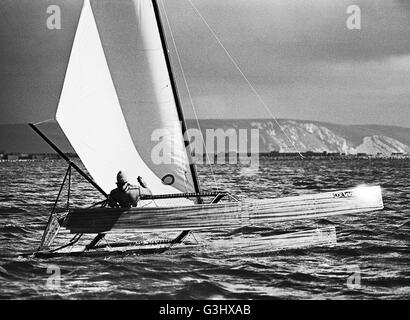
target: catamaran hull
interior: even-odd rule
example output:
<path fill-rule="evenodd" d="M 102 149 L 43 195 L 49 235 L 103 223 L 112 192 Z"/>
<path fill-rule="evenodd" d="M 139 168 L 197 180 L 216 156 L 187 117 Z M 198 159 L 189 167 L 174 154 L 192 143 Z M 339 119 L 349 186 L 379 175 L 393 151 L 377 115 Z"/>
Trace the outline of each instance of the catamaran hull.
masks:
<path fill-rule="evenodd" d="M 204 246 L 203 244 L 194 244 L 190 245 L 182 244 L 178 244 L 172 247 L 168 246 L 128 246 L 125 248 L 111 248 L 99 250 L 97 249 L 87 250 L 83 249 L 65 250 L 59 250 L 54 252 L 46 251 L 40 251 L 30 254 L 35 257 L 45 259 L 61 257 L 93 257 L 116 256 L 144 255 L 168 253 L 174 253 L 188 251 Z"/>
<path fill-rule="evenodd" d="M 93 249 L 89 250 L 84 247 L 68 247 L 60 250 L 38 251 L 33 254 L 36 258 L 79 257 L 127 256 L 134 255 L 140 255 L 161 254 L 165 253 L 172 254 L 201 249 L 205 252 L 223 252 L 224 256 L 249 255 L 265 255 L 284 250 L 301 249 L 315 247 L 334 247 L 337 243 L 336 230 L 335 226 L 326 227 L 281 234 L 264 236 L 258 235 L 223 239 L 223 238 L 207 243 L 197 241 L 194 236 L 195 242 L 184 242 L 173 243 L 169 241 L 162 243 L 143 243 L 137 244 L 130 242 L 108 244 L 95 246 Z"/>
<path fill-rule="evenodd" d="M 216 228 L 237 228 L 243 226 L 269 224 L 277 222 L 319 218 L 337 215 L 350 214 L 379 210 L 383 209 L 381 189 L 379 186 L 359 187 L 353 189 L 338 191 L 273 199 L 198 205 L 174 207 L 148 207 L 125 209 L 109 209 L 105 208 L 85 209 L 73 209 L 68 212 L 61 226 L 67 229 L 72 233 L 136 232 L 167 231 L 192 230 L 200 230 Z"/>

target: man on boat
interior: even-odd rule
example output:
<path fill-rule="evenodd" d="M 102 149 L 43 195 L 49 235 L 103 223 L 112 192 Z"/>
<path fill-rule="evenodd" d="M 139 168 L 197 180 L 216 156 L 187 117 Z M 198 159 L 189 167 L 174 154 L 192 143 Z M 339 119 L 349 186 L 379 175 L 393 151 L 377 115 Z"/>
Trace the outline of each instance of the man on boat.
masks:
<path fill-rule="evenodd" d="M 142 194 L 143 195 L 149 195 L 153 194 L 139 175 L 138 180 L 140 186 L 136 186 L 129 183 L 129 179 L 125 173 L 120 170 L 117 175 L 117 188 L 112 190 L 110 194 L 108 199 L 108 203 L 110 207 L 115 207 L 128 208 L 137 206 L 137 204 Z"/>

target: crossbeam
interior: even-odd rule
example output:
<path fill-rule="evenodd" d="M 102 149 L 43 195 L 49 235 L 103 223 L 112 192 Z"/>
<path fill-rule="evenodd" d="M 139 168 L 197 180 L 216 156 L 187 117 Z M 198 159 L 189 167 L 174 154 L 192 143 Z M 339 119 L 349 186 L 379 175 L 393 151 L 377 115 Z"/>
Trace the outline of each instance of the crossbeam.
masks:
<path fill-rule="evenodd" d="M 168 194 L 148 195 L 143 195 L 139 198 L 142 200 L 167 199 L 170 198 L 180 198 L 201 197 L 211 197 L 228 195 L 230 193 L 226 192 L 201 192 L 199 193 L 184 193 Z"/>

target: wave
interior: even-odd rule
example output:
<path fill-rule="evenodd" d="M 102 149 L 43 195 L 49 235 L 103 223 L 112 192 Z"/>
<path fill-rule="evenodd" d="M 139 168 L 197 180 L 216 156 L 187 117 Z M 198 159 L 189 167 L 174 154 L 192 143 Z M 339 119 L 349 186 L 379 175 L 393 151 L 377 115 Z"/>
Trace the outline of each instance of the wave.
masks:
<path fill-rule="evenodd" d="M 410 219 L 406 221 L 396 228 L 399 228 L 408 229 L 410 226 Z"/>
<path fill-rule="evenodd" d="M 22 213 L 27 212 L 27 211 L 21 208 L 15 207 L 0 207 L 0 214 L 9 214 Z"/>
<path fill-rule="evenodd" d="M 25 234 L 30 232 L 27 228 L 14 224 L 7 224 L 7 225 L 0 227 L 0 233 L 3 233 L 3 236 L 5 236 L 4 233 L 9 233 L 7 234 L 13 235 L 17 233 L 23 233 Z"/>
<path fill-rule="evenodd" d="M 252 234 L 257 232 L 266 231 L 271 231 L 272 229 L 271 227 L 257 226 L 243 226 L 245 227 L 241 227 L 227 233 L 229 236 L 241 234 Z"/>
<path fill-rule="evenodd" d="M 7 262 L 1 265 L 2 268 L 9 274 L 23 275 L 28 273 L 32 273 L 45 274 L 45 270 L 41 270 L 36 267 L 36 263 L 31 261 L 20 261 L 14 260 L 16 261 Z"/>
<path fill-rule="evenodd" d="M 207 281 L 192 281 L 187 283 L 184 287 L 173 294 L 176 299 L 182 299 L 180 300 L 189 299 L 210 299 L 216 296 L 217 297 L 226 298 L 230 298 L 234 295 L 230 291 L 223 288 L 223 286 L 215 282 Z"/>
<path fill-rule="evenodd" d="M 403 167 L 396 168 L 394 162 L 372 162 L 370 171 L 366 169 L 369 163 L 351 161 L 321 162 L 319 167 L 314 161 L 263 161 L 259 173 L 255 172 L 254 182 L 241 177 L 237 166 L 215 167 L 226 187 L 241 199 L 252 198 L 275 197 L 286 194 L 314 193 L 305 189 L 322 189 L 347 188 L 364 183 L 380 184 L 386 182 L 383 191 L 386 210 L 375 213 L 365 213 L 293 223 L 281 223 L 270 226 L 248 226 L 232 230 L 216 230 L 194 233 L 199 240 L 207 243 L 207 249 L 200 248 L 184 253 L 161 255 L 116 257 L 105 258 L 63 257 L 50 260 L 18 258 L 10 255 L 37 247 L 48 215 L 45 209 L 51 206 L 44 195 L 35 200 L 34 195 L 24 192 L 38 182 L 38 177 L 24 169 L 27 178 L 12 192 L 0 190 L 0 284 L 1 288 L 0 297 L 98 299 L 211 299 L 318 298 L 378 298 L 386 296 L 393 298 L 403 298 L 403 294 L 408 288 L 407 258 L 409 254 L 409 228 L 408 209 L 410 202 L 407 191 L 410 184 L 410 166 L 403 162 Z M 213 241 L 234 239 L 238 237 L 247 237 L 253 234 L 257 237 L 300 231 L 328 225 L 336 225 L 337 243 L 334 247 L 284 250 L 272 252 L 257 252 L 250 254 L 240 250 L 233 252 L 219 251 L 212 247 Z M 345 286 L 346 279 L 349 275 L 345 267 L 350 264 L 358 265 L 363 272 L 363 283 L 365 287 L 370 272 L 366 266 L 374 266 L 375 274 L 368 290 L 352 291 Z M 59 291 L 49 290 L 45 287 L 48 264 L 55 264 L 61 268 L 63 279 Z M 24 163 L 24 166 L 37 166 L 45 183 L 61 172 L 60 163 Z M 79 180 L 72 197 L 86 203 L 89 195 Z M 207 167 L 199 167 L 199 174 L 207 186 L 212 187 L 212 182 Z M 25 199 L 27 206 L 21 201 L 16 199 Z M 385 269 L 388 273 L 379 273 Z M 50 193 L 50 200 L 55 195 Z"/>

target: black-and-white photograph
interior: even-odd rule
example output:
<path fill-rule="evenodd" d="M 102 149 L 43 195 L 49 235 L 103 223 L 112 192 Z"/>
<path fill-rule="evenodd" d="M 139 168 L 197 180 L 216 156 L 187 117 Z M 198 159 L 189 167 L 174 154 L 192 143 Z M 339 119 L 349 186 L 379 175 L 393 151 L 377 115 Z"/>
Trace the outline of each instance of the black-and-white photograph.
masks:
<path fill-rule="evenodd" d="M 0 0 L 0 300 L 62 299 L 67 300 L 165 300 L 153 311 L 159 318 L 229 316 L 241 315 L 255 318 L 256 308 L 245 301 L 273 299 L 290 300 L 406 300 L 410 298 L 409 248 L 410 231 L 410 0 Z M 174 300 L 238 300 L 237 304 L 208 303 L 198 309 Z"/>

